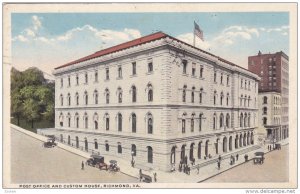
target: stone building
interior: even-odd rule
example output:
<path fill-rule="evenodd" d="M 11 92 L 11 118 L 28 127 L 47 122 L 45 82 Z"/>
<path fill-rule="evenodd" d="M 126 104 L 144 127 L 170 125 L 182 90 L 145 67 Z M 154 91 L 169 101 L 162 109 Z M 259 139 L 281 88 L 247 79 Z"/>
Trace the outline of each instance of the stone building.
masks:
<path fill-rule="evenodd" d="M 252 72 L 256 74 L 261 77 L 258 89 L 259 89 L 259 125 L 259 133 L 265 136 L 268 140 L 275 141 L 279 141 L 288 137 L 289 131 L 288 115 L 289 89 L 289 59 L 287 55 L 281 51 L 271 54 L 262 54 L 260 51 L 257 56 L 252 56 L 248 57 L 248 69 Z"/>
<path fill-rule="evenodd" d="M 103 50 L 56 68 L 53 73 L 56 77 L 55 94 L 55 129 L 39 130 L 41 134 L 53 134 L 61 141 L 71 146 L 90 152 L 122 158 L 129 161 L 133 156 L 136 164 L 142 168 L 169 171 L 174 163 L 177 169 L 177 165 L 187 157 L 188 162 L 195 159 L 196 164 L 223 155 L 230 154 L 243 149 L 250 150 L 255 146 L 255 130 L 258 125 L 258 85 L 259 77 L 245 69 L 205 51 L 199 49 L 161 32 L 159 32 Z"/>

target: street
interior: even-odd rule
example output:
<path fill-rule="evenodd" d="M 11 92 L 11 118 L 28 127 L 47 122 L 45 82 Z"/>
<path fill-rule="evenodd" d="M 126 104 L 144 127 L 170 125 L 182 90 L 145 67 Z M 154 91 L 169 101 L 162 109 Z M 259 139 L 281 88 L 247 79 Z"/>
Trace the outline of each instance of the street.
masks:
<path fill-rule="evenodd" d="M 260 165 L 254 165 L 252 161 L 246 163 L 236 167 L 203 182 L 211 183 L 216 182 L 228 182 L 232 183 L 247 182 L 289 182 L 289 175 L 288 171 L 289 167 L 288 165 L 289 161 L 288 160 L 289 154 L 288 145 L 284 145 L 286 146 L 282 146 L 282 149 L 273 151 L 265 155 L 265 160 L 264 164 Z"/>
<path fill-rule="evenodd" d="M 106 171 L 101 171 L 93 167 L 85 166 L 84 170 L 81 170 L 81 165 L 82 161 L 86 161 L 86 159 L 57 147 L 51 148 L 44 148 L 41 141 L 40 141 L 11 128 L 11 182 L 14 183 L 105 183 L 109 182 L 120 183 L 120 182 L 125 183 L 139 182 L 136 178 L 120 173 L 113 173 Z"/>

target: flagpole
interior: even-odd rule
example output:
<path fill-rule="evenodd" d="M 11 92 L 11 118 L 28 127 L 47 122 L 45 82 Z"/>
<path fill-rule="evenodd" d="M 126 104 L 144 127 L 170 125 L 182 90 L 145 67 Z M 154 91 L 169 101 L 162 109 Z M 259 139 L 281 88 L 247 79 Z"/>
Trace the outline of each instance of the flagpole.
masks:
<path fill-rule="evenodd" d="M 195 31 L 194 29 L 193 34 L 194 34 L 193 41 L 193 45 L 195 48 Z"/>

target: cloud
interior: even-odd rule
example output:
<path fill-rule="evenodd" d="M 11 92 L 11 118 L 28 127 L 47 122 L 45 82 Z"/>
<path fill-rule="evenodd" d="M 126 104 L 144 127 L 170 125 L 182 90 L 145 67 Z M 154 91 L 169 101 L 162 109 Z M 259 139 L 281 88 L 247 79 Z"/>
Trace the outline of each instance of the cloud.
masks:
<path fill-rule="evenodd" d="M 194 37 L 193 33 L 185 33 L 187 34 L 182 34 L 176 37 L 178 39 L 191 45 L 193 45 Z M 196 38 L 195 41 L 195 46 L 204 50 L 208 50 L 211 46 L 209 42 L 201 40 L 200 38 Z"/>
<path fill-rule="evenodd" d="M 266 29 L 265 31 L 269 33 L 273 32 L 277 32 L 283 35 L 287 35 L 289 31 L 289 26 L 280 26 L 282 27 L 270 28 Z"/>
<path fill-rule="evenodd" d="M 36 31 L 40 29 L 42 25 L 41 18 L 35 15 L 33 15 L 32 18 L 33 29 Z"/>
<path fill-rule="evenodd" d="M 28 39 L 22 35 L 19 35 L 15 37 L 11 40 L 14 41 L 27 42 L 28 42 Z"/>

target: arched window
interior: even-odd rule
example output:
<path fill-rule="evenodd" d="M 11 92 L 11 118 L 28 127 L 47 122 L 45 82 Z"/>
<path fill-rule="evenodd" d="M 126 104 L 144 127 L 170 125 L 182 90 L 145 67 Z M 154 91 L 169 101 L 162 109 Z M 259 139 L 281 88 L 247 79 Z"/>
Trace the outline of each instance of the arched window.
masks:
<path fill-rule="evenodd" d="M 87 130 L 88 126 L 88 116 L 86 112 L 84 115 L 84 121 L 85 127 Z"/>
<path fill-rule="evenodd" d="M 95 77 L 95 82 L 98 82 L 98 71 L 96 70 L 94 75 Z"/>
<path fill-rule="evenodd" d="M 120 113 L 118 113 L 118 131 L 122 131 L 122 114 Z"/>
<path fill-rule="evenodd" d="M 203 88 L 200 88 L 199 98 L 199 102 L 202 103 L 203 93 Z"/>
<path fill-rule="evenodd" d="M 76 123 L 75 122 L 76 128 L 79 128 L 79 115 L 76 111 L 75 116 L 75 121 Z"/>
<path fill-rule="evenodd" d="M 151 84 L 149 84 L 148 87 L 148 102 L 152 102 L 153 100 L 153 89 Z"/>
<path fill-rule="evenodd" d="M 202 141 L 198 143 L 198 159 L 202 159 L 201 158 L 202 152 L 201 154 L 202 150 Z"/>
<path fill-rule="evenodd" d="M 71 116 L 69 112 L 67 115 L 68 123 L 68 127 L 71 127 Z"/>
<path fill-rule="evenodd" d="M 76 101 L 76 105 L 79 105 L 79 96 L 78 92 L 76 92 L 75 97 Z"/>
<path fill-rule="evenodd" d="M 131 118 L 132 116 L 132 132 L 135 133 L 136 133 L 136 114 L 134 113 L 133 112 Z"/>
<path fill-rule="evenodd" d="M 118 103 L 122 103 L 122 89 L 119 87 L 117 90 L 118 99 Z"/>
<path fill-rule="evenodd" d="M 246 108 L 247 96 L 248 95 L 245 95 L 244 101 L 244 105 Z"/>
<path fill-rule="evenodd" d="M 152 147 L 148 146 L 147 148 L 148 162 L 149 163 L 153 163 L 153 151 Z"/>
<path fill-rule="evenodd" d="M 220 128 L 222 128 L 224 124 L 224 117 L 222 112 L 220 115 Z"/>
<path fill-rule="evenodd" d="M 223 140 L 223 152 L 226 153 L 227 151 L 227 137 L 224 137 Z"/>
<path fill-rule="evenodd" d="M 243 113 L 241 113 L 240 116 L 240 127 L 243 127 Z"/>
<path fill-rule="evenodd" d="M 248 127 L 252 126 L 251 125 L 251 116 L 249 112 L 248 114 Z"/>
<path fill-rule="evenodd" d="M 229 104 L 229 93 L 227 93 L 226 102 L 227 107 Z"/>
<path fill-rule="evenodd" d="M 131 145 L 131 150 L 132 156 L 136 156 L 136 145 L 134 144 Z"/>
<path fill-rule="evenodd" d="M 95 149 L 98 149 L 98 143 L 96 138 L 94 141 Z"/>
<path fill-rule="evenodd" d="M 224 96 L 223 92 L 221 92 L 220 99 L 220 105 L 223 105 L 223 100 Z"/>
<path fill-rule="evenodd" d="M 202 129 L 202 123 L 203 117 L 203 113 L 200 113 L 199 116 L 199 131 L 203 130 Z"/>
<path fill-rule="evenodd" d="M 76 76 L 76 85 L 79 85 L 79 77 L 77 73 Z"/>
<path fill-rule="evenodd" d="M 229 123 L 230 125 L 230 116 L 227 112 L 226 119 L 226 127 L 229 128 L 230 127 Z"/>
<path fill-rule="evenodd" d="M 96 90 L 94 90 L 94 103 L 97 104 L 98 104 L 98 91 Z"/>
<path fill-rule="evenodd" d="M 118 78 L 122 78 L 122 67 L 120 65 L 118 68 Z"/>
<path fill-rule="evenodd" d="M 194 118 L 195 114 L 193 112 L 191 119 L 191 132 L 194 132 Z"/>
<path fill-rule="evenodd" d="M 136 91 L 136 87 L 134 86 L 133 85 L 131 89 L 132 93 L 132 102 L 136 102 L 136 94 L 137 96 Z"/>
<path fill-rule="evenodd" d="M 64 118 L 62 111 L 59 116 L 59 120 L 61 128 L 63 126 L 63 122 Z"/>
<path fill-rule="evenodd" d="M 109 100 L 110 96 L 108 88 L 105 89 L 106 105 L 107 104 L 109 104 Z"/>
<path fill-rule="evenodd" d="M 94 127 L 97 131 L 98 127 L 98 114 L 96 113 L 95 112 L 93 117 L 94 123 Z"/>
<path fill-rule="evenodd" d="M 121 144 L 118 144 L 118 153 L 121 154 L 122 152 L 122 148 Z"/>
<path fill-rule="evenodd" d="M 247 114 L 245 112 L 244 117 L 244 127 L 247 127 Z"/>
<path fill-rule="evenodd" d="M 85 151 L 88 151 L 88 141 L 86 137 L 84 143 L 85 141 Z"/>
<path fill-rule="evenodd" d="M 151 113 L 148 113 L 147 118 L 147 126 L 148 134 L 153 134 L 153 117 Z"/>
<path fill-rule="evenodd" d="M 184 113 L 182 117 L 182 133 L 185 133 L 186 129 L 186 113 Z"/>
<path fill-rule="evenodd" d="M 216 113 L 214 113 L 213 118 L 213 129 L 216 130 L 217 124 L 217 117 Z"/>
<path fill-rule="evenodd" d="M 186 90 L 187 86 L 185 85 L 184 84 L 182 96 L 182 101 L 185 102 L 186 102 Z"/>
<path fill-rule="evenodd" d="M 84 93 L 85 105 L 88 105 L 88 94 L 86 90 Z"/>
<path fill-rule="evenodd" d="M 241 79 L 241 88 L 243 88 L 243 79 Z"/>
<path fill-rule="evenodd" d="M 266 125 L 267 125 L 267 118 L 265 116 L 263 119 L 263 124 Z"/>
<path fill-rule="evenodd" d="M 241 95 L 240 102 L 240 106 L 242 106 L 243 95 Z"/>
<path fill-rule="evenodd" d="M 108 153 L 109 149 L 109 145 L 106 140 L 105 147 L 105 149 Z"/>
<path fill-rule="evenodd" d="M 70 93 L 67 94 L 68 106 L 72 105 L 71 104 L 71 98 Z"/>
<path fill-rule="evenodd" d="M 79 140 L 78 136 L 75 137 L 76 141 L 76 148 L 79 148 Z"/>
<path fill-rule="evenodd" d="M 248 83 L 248 90 L 250 90 L 250 80 Z"/>
<path fill-rule="evenodd" d="M 195 87 L 192 87 L 191 98 L 191 102 L 194 103 L 194 99 Z"/>
<path fill-rule="evenodd" d="M 245 89 L 247 89 L 247 81 L 245 79 Z"/>
<path fill-rule="evenodd" d="M 216 103 L 217 91 L 214 91 L 214 105 L 216 105 Z"/>
<path fill-rule="evenodd" d="M 267 107 L 263 107 L 263 114 L 267 114 Z"/>
<path fill-rule="evenodd" d="M 61 93 L 60 98 L 60 103 L 62 107 L 63 105 L 63 95 Z"/>
<path fill-rule="evenodd" d="M 249 95 L 248 100 L 248 108 L 250 105 L 250 101 L 251 99 Z"/>
<path fill-rule="evenodd" d="M 266 104 L 267 104 L 268 99 L 267 96 L 264 96 L 263 99 L 263 103 Z"/>
<path fill-rule="evenodd" d="M 106 130 L 108 131 L 110 127 L 110 120 L 109 115 L 107 112 L 104 117 L 105 121 Z"/>
<path fill-rule="evenodd" d="M 68 145 L 72 144 L 71 143 L 71 138 L 69 134 L 68 136 Z"/>

